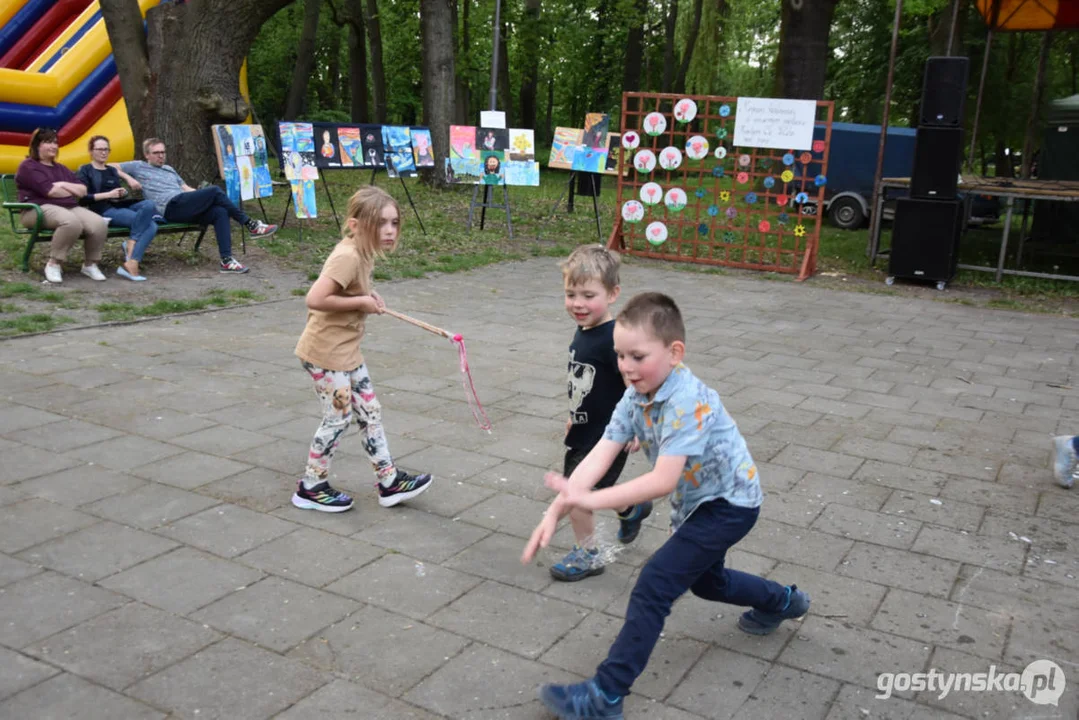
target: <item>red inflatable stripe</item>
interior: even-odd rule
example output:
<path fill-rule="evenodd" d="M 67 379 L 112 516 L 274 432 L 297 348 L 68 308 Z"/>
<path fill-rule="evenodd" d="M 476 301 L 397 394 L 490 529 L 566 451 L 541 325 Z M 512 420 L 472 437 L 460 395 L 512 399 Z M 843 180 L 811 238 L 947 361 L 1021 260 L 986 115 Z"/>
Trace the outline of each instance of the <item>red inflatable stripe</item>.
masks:
<path fill-rule="evenodd" d="M 0 58 L 0 68 L 23 69 L 30 63 L 37 52 L 44 49 L 64 31 L 90 4 L 93 0 L 61 0 L 51 8 Z"/>

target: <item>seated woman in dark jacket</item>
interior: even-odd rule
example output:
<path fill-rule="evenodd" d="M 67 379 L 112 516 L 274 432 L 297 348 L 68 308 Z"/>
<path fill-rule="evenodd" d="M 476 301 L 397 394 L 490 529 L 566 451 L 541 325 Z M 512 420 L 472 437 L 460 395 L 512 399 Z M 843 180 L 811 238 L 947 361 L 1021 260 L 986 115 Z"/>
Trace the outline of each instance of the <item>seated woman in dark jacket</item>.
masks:
<path fill-rule="evenodd" d="M 82 273 L 94 280 L 102 281 L 106 279 L 98 267 L 107 234 L 107 224 L 101 217 L 80 206 L 78 201 L 87 194 L 86 188 L 70 170 L 57 161 L 59 148 L 57 131 L 50 128 L 37 128 L 31 136 L 28 157 L 20 163 L 15 178 L 19 202 L 37 204 L 41 209 L 45 228 L 53 230 L 50 246 L 50 257 L 45 267 L 45 278 L 54 284 L 62 282 L 61 266 L 71 248 L 80 235 L 85 238 L 85 249 Z M 20 221 L 26 228 L 33 228 L 37 221 L 37 214 L 32 208 L 21 212 Z"/>
<path fill-rule="evenodd" d="M 145 281 L 145 277 L 141 276 L 139 265 L 145 251 L 157 233 L 156 212 L 154 204 L 151 200 L 135 201 L 127 198 L 128 192 L 120 183 L 121 176 L 134 191 L 140 189 L 139 183 L 133 178 L 107 163 L 111 148 L 108 138 L 97 134 L 88 141 L 92 162 L 79 168 L 77 176 L 88 188 L 86 202 L 91 210 L 111 220 L 111 225 L 131 229 L 130 238 L 124 242 L 125 262 L 117 268 L 117 274 L 132 281 Z"/>

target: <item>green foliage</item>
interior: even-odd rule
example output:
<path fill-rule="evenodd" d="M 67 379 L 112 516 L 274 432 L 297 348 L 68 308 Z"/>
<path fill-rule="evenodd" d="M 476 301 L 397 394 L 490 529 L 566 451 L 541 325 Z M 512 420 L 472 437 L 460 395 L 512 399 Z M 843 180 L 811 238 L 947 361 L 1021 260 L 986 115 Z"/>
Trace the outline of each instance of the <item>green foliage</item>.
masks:
<path fill-rule="evenodd" d="M 110 302 L 98 304 L 95 308 L 103 322 L 120 321 L 128 321 L 140 318 L 182 313 L 203 310 L 209 307 L 223 307 L 235 304 L 264 299 L 250 290 L 230 290 L 214 289 L 206 292 L 205 297 L 194 299 L 161 299 L 148 304 L 139 305 L 125 302 Z"/>

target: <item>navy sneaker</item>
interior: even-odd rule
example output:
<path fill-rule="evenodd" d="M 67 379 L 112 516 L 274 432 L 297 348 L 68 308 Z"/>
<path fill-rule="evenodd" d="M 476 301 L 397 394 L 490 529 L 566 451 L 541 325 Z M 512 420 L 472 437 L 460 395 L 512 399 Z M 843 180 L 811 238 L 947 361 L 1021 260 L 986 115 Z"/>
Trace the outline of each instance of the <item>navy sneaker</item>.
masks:
<path fill-rule="evenodd" d="M 331 487 L 328 482 L 323 482 L 309 489 L 305 488 L 301 479 L 296 491 L 292 497 L 292 505 L 302 509 L 311 509 L 323 512 L 343 512 L 353 508 L 353 498 Z"/>
<path fill-rule="evenodd" d="M 650 516 L 653 509 L 653 504 L 650 500 L 645 502 L 635 505 L 624 515 L 620 512 L 618 515 L 620 526 L 618 533 L 618 541 L 623 544 L 628 544 L 634 541 L 638 535 L 642 524 L 645 519 Z"/>
<path fill-rule="evenodd" d="M 575 582 L 594 575 L 602 574 L 605 569 L 598 557 L 598 549 L 585 549 L 578 545 L 574 545 L 570 552 L 558 563 L 552 566 L 548 572 L 557 580 L 567 582 Z"/>
<path fill-rule="evenodd" d="M 777 629 L 783 620 L 799 618 L 806 614 L 810 606 L 810 598 L 808 594 L 798 589 L 796 585 L 786 587 L 786 603 L 783 610 L 773 613 L 765 612 L 754 608 L 743 613 L 738 620 L 738 627 L 746 633 L 757 635 L 767 635 Z"/>
<path fill-rule="evenodd" d="M 1079 457 L 1076 453 L 1072 436 L 1059 436 L 1054 438 L 1054 475 L 1059 485 L 1065 488 L 1071 488 L 1079 477 Z"/>
<path fill-rule="evenodd" d="M 623 720 L 623 697 L 618 697 L 612 702 L 593 680 L 570 685 L 558 685 L 548 684 L 540 687 L 539 698 L 544 705 L 561 720 L 583 720 L 587 719 L 610 720 Z"/>
<path fill-rule="evenodd" d="M 402 470 L 398 469 L 393 483 L 387 487 L 378 482 L 379 504 L 383 507 L 390 507 L 419 495 L 428 489 L 432 481 L 432 476 L 429 474 L 411 475 Z"/>

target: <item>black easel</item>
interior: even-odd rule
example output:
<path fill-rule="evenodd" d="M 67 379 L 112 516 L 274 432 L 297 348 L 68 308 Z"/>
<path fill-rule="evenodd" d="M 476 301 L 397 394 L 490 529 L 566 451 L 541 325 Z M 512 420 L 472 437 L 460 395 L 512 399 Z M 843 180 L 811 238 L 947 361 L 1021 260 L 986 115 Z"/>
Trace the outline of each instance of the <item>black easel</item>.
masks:
<path fill-rule="evenodd" d="M 320 173 L 326 195 L 328 200 L 340 234 L 341 230 L 341 224 L 335 208 L 327 181 L 324 173 Z M 288 216 L 288 210 L 292 203 L 292 193 L 290 184 L 289 194 L 281 223 L 279 229 L 285 226 Z M 302 243 L 303 237 L 303 223 L 299 221 L 303 219 L 298 218 L 299 226 L 299 238 Z"/>
<path fill-rule="evenodd" d="M 481 208 L 480 229 L 484 229 L 486 209 L 505 209 L 509 239 L 513 239 L 513 231 L 507 186 L 502 183 L 503 199 L 501 204 L 493 202 L 493 185 L 484 184 L 475 186 L 470 205 L 467 230 L 471 231 L 473 223 L 474 211 L 476 207 Z M 477 203 L 477 197 L 482 185 L 484 192 L 483 202 Z"/>
<path fill-rule="evenodd" d="M 551 215 L 553 217 L 562 201 L 568 191 L 567 212 L 574 212 L 574 199 L 575 195 L 574 184 L 578 171 L 571 171 L 569 177 L 567 190 L 562 193 L 552 208 Z M 596 173 L 586 173 L 592 188 L 592 197 L 597 231 L 597 235 L 599 242 L 603 242 L 597 198 L 599 190 L 596 185 Z"/>
<path fill-rule="evenodd" d="M 404 179 L 398 172 L 397 174 L 399 179 L 418 222 L 424 235 L 427 235 L 426 231 Z M 372 170 L 372 175 L 369 184 L 374 186 L 377 172 L 380 168 L 376 166 Z M 386 162 L 392 164 L 392 160 L 387 157 Z M 390 176 L 387 168 L 382 168 L 387 170 L 387 176 Z"/>

